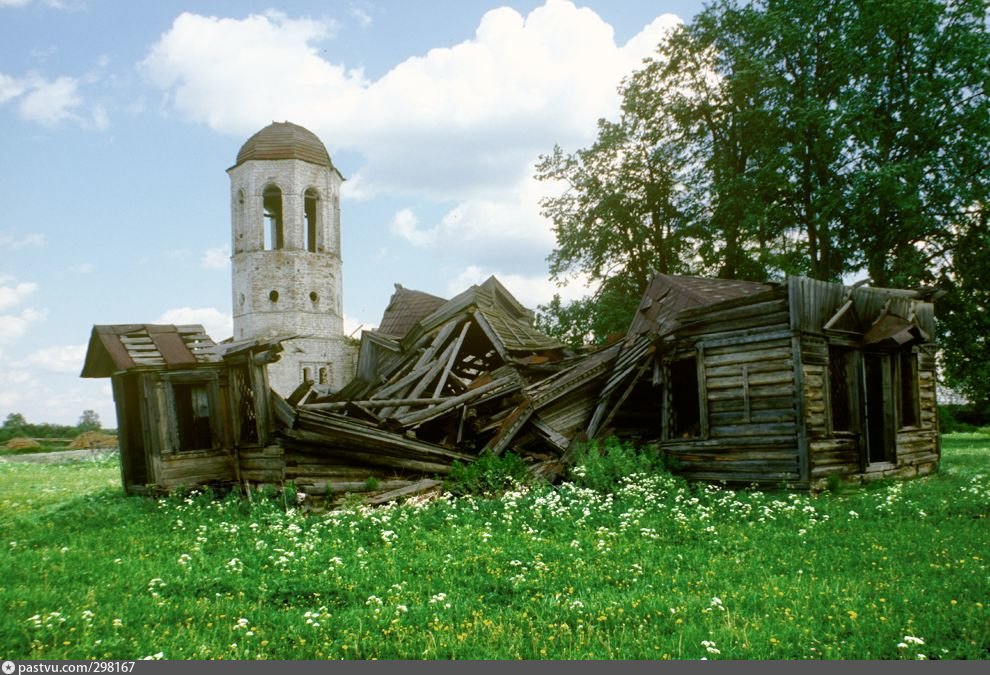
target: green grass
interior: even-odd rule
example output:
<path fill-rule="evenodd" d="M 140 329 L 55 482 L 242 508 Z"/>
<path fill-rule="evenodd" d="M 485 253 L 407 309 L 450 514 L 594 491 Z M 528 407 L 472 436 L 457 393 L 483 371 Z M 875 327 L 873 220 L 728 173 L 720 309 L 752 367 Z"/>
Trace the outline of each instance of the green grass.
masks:
<path fill-rule="evenodd" d="M 990 659 L 990 441 L 984 434 L 945 437 L 942 470 L 937 476 L 819 495 L 719 490 L 690 485 L 664 474 L 631 476 L 609 495 L 571 483 L 509 490 L 498 498 L 461 497 L 308 517 L 276 497 L 248 503 L 199 495 L 156 500 L 122 497 L 115 460 L 48 465 L 0 464 L 0 655 L 14 659 L 128 659 L 159 655 L 171 659 L 321 659 L 325 658 L 550 659 Z"/>

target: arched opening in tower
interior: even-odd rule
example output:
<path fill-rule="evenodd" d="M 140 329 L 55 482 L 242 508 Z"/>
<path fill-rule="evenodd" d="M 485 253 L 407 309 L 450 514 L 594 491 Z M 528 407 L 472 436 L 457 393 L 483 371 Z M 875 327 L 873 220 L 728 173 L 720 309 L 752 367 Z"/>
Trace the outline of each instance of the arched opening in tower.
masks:
<path fill-rule="evenodd" d="M 318 249 L 317 239 L 318 227 L 318 194 L 315 189 L 310 188 L 305 191 L 304 209 L 307 237 L 307 251 L 315 253 Z"/>
<path fill-rule="evenodd" d="M 263 207 L 266 224 L 265 228 L 265 250 L 280 250 L 284 248 L 283 220 L 283 210 L 282 191 L 276 186 L 270 185 L 263 191 Z"/>

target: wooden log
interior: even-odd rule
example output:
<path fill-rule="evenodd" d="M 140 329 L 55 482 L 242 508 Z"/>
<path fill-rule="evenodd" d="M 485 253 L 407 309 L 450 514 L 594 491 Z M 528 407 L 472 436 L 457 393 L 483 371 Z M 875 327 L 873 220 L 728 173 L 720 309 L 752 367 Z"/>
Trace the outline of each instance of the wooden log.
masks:
<path fill-rule="evenodd" d="M 439 396 L 445 385 L 448 377 L 460 353 L 460 350 L 470 326 L 470 322 L 465 322 L 464 326 L 459 336 L 456 341 L 455 346 L 450 356 L 433 392 L 434 399 Z"/>
<path fill-rule="evenodd" d="M 406 470 L 426 474 L 440 474 L 444 475 L 450 472 L 452 462 L 427 461 L 402 457 L 383 453 L 366 452 L 337 446 L 331 447 L 321 446 L 326 448 L 327 454 L 335 460 L 353 461 L 372 467 L 385 467 Z M 465 456 L 464 461 L 469 462 L 477 458 L 470 456 Z M 317 445 L 320 441 L 310 441 Z"/>
<path fill-rule="evenodd" d="M 441 481 L 430 479 L 425 479 L 412 484 L 391 490 L 387 492 L 371 497 L 366 498 L 365 502 L 370 505 L 380 505 L 399 498 L 417 495 L 432 489 L 440 485 Z"/>
<path fill-rule="evenodd" d="M 364 400 L 309 404 L 302 404 L 298 407 L 303 409 L 332 412 L 346 409 L 349 405 L 359 405 L 370 410 L 395 406 L 420 406 L 435 405 L 444 402 L 449 397 L 438 397 L 436 398 L 412 398 L 390 399 L 368 399 Z"/>
<path fill-rule="evenodd" d="M 441 446 L 373 427 L 364 426 L 347 418 L 334 420 L 317 420 L 313 423 L 289 432 L 287 437 L 330 448 L 348 448 L 362 451 L 371 450 L 384 454 L 434 461 L 472 460 L 473 457 Z"/>
<path fill-rule="evenodd" d="M 441 404 L 400 417 L 397 421 L 405 428 L 410 428 L 430 419 L 435 418 L 459 406 L 507 384 L 504 380 L 497 380 L 468 391 L 460 395 L 446 399 Z"/>

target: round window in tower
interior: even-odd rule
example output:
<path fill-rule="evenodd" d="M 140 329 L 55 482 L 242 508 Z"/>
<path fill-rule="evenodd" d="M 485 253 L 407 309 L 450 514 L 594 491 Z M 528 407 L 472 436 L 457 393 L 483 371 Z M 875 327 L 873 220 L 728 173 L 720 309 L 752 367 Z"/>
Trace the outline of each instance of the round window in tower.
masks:
<path fill-rule="evenodd" d="M 274 290 L 270 291 L 269 296 L 270 301 L 274 303 L 278 301 L 279 297 L 279 294 L 277 290 Z"/>
<path fill-rule="evenodd" d="M 314 303 L 317 303 L 319 300 L 319 296 L 315 291 L 311 291 L 309 295 L 310 300 Z"/>

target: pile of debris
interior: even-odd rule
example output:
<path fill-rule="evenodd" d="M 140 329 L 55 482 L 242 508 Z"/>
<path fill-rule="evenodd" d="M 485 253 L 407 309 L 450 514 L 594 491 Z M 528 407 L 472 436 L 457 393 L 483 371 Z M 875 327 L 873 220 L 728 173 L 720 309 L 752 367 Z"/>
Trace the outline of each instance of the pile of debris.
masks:
<path fill-rule="evenodd" d="M 286 478 L 291 478 L 293 464 L 312 465 L 316 454 L 326 463 L 329 454 L 343 466 L 363 466 L 383 476 L 418 474 L 428 476 L 447 474 L 455 461 L 471 462 L 482 453 L 514 452 L 528 461 L 534 474 L 552 478 L 560 474 L 576 439 L 581 438 L 605 378 L 611 370 L 619 346 L 579 355 L 533 328 L 533 313 L 518 303 L 494 276 L 448 301 L 398 286 L 377 331 L 363 332 L 356 378 L 337 392 L 307 382 L 285 401 L 275 400 L 286 457 Z M 434 486 L 436 481 L 422 480 L 401 486 L 405 494 Z"/>

